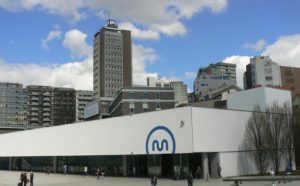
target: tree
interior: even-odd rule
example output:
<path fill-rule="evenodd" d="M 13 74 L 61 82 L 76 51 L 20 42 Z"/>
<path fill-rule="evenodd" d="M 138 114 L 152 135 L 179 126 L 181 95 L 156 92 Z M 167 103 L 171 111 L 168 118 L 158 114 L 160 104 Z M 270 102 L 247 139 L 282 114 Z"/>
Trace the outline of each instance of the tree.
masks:
<path fill-rule="evenodd" d="M 254 111 L 248 121 L 246 128 L 244 140 L 244 145 L 246 150 L 249 151 L 249 155 L 252 160 L 253 160 L 258 171 L 261 175 L 267 171 L 269 164 L 268 154 L 266 150 L 267 148 L 265 139 L 265 135 L 264 126 L 265 126 L 267 121 L 266 120 L 264 113 L 262 113 L 260 109 L 257 105 L 254 109 Z"/>
<path fill-rule="evenodd" d="M 283 158 L 286 158 L 288 164 L 292 165 L 294 158 L 294 146 L 296 120 L 293 117 L 291 108 L 289 104 L 283 104 L 283 106 L 279 106 L 278 103 L 275 103 L 265 109 L 264 113 L 258 106 L 255 107 L 253 112 L 251 116 L 248 121 L 246 128 L 244 140 L 244 145 L 249 153 L 250 158 L 254 161 L 259 173 L 265 173 L 269 167 L 270 162 L 275 171 L 278 172 Z"/>
<path fill-rule="evenodd" d="M 273 105 L 267 108 L 266 107 L 265 116 L 267 122 L 265 124 L 265 138 L 266 144 L 268 148 L 268 155 L 272 163 L 273 167 L 276 172 L 279 172 L 280 164 L 284 154 L 286 145 L 285 141 L 288 135 L 287 132 L 290 130 L 286 130 L 284 129 L 288 128 L 289 119 L 291 115 L 291 109 L 287 106 L 289 105 L 285 104 L 281 107 L 277 104 L 279 103 L 274 103 Z"/>

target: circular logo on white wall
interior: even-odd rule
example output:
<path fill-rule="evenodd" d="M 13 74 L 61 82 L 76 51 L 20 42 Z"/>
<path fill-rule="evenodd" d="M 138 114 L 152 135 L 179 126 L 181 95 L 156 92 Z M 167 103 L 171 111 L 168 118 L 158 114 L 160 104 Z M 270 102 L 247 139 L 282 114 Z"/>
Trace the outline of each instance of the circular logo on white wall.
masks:
<path fill-rule="evenodd" d="M 154 128 L 149 132 L 149 133 L 146 140 L 146 153 L 149 154 L 169 153 L 175 153 L 176 149 L 176 144 L 174 136 L 170 129 L 164 126 L 158 126 Z"/>

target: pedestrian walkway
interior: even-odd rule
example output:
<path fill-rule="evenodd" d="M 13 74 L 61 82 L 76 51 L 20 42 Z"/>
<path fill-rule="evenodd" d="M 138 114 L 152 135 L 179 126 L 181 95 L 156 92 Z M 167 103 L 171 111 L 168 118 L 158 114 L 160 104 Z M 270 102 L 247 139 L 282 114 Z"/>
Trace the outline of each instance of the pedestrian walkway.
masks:
<path fill-rule="evenodd" d="M 53 174 L 47 175 L 44 173 L 35 173 L 34 186 L 150 186 L 150 178 L 134 178 L 112 177 L 105 177 L 99 180 L 94 176 L 74 175 Z M 19 179 L 21 172 L 13 171 L 0 171 L 0 186 L 16 186 L 19 181 Z M 212 179 L 207 182 L 203 180 L 194 180 L 193 186 L 230 186 L 234 184 L 230 182 L 223 182 L 220 180 Z M 187 186 L 187 180 L 178 180 L 176 181 L 168 179 L 158 179 L 158 186 Z M 241 185 L 246 186 L 271 186 L 271 182 L 245 182 Z M 300 182 L 300 181 L 283 184 L 277 184 L 277 186 L 299 186 Z"/>

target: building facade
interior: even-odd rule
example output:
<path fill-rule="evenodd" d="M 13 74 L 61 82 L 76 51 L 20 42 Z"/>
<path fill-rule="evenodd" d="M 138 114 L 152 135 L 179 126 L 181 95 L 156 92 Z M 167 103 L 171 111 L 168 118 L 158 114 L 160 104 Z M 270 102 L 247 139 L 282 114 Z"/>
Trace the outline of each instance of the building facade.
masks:
<path fill-rule="evenodd" d="M 30 126 L 37 127 L 52 126 L 54 123 L 54 114 L 53 110 L 54 102 L 54 91 L 53 87 L 47 86 L 42 86 L 30 85 L 26 87 L 27 93 L 27 115 L 28 125 Z"/>
<path fill-rule="evenodd" d="M 170 86 L 170 81 L 164 80 L 166 79 L 162 79 L 159 77 L 147 77 L 147 86 L 150 87 L 162 87 L 169 88 Z"/>
<path fill-rule="evenodd" d="M 280 66 L 281 78 L 282 88 L 285 89 L 290 90 L 292 94 L 293 99 L 295 96 L 300 94 L 300 68 L 292 67 Z"/>
<path fill-rule="evenodd" d="M 277 88 L 261 87 L 257 87 L 259 88 L 255 88 L 237 92 L 233 93 L 228 96 L 228 109 L 235 110 L 249 111 L 253 111 L 256 106 L 259 106 L 262 111 L 271 106 L 275 103 L 279 105 L 280 106 L 284 106 L 284 104 L 287 104 L 292 110 L 292 100 L 290 91 L 278 89 Z"/>
<path fill-rule="evenodd" d="M 118 90 L 125 86 L 132 86 L 132 63 L 131 40 L 131 33 L 130 31 L 118 29 L 117 25 L 115 20 L 108 20 L 107 25 L 94 35 L 93 54 L 93 89 L 96 93 L 96 97 L 115 97 Z"/>
<path fill-rule="evenodd" d="M 184 104 L 187 104 L 188 102 L 187 85 L 185 84 L 181 81 L 171 81 L 170 83 L 170 87 L 174 89 L 174 95 L 175 105 L 176 107 Z"/>
<path fill-rule="evenodd" d="M 181 81 L 170 81 L 163 79 L 155 77 L 147 77 L 147 86 L 150 87 L 154 87 L 161 88 L 159 87 L 168 88 L 173 88 L 174 90 L 175 107 L 185 104 L 189 103 L 188 102 L 187 85 L 185 84 Z"/>
<path fill-rule="evenodd" d="M 251 116 L 251 112 L 229 110 L 188 107 L 178 108 L 112 118 L 108 119 L 89 121 L 71 125 L 44 128 L 5 135 L 0 135 L 0 158 L 32 157 L 32 159 L 42 157 L 54 157 L 50 164 L 54 171 L 59 170 L 56 162 L 66 162 L 74 168 L 75 173 L 82 173 L 83 166 L 94 167 L 102 167 L 107 175 L 140 176 L 147 176 L 156 175 L 160 177 L 168 177 L 182 174 L 189 169 L 194 175 L 199 165 L 202 169 L 202 173 L 206 177 L 218 178 L 218 165 L 222 166 L 222 177 L 256 174 L 255 164 L 248 154 L 251 149 L 241 149 L 244 140 L 245 132 L 248 121 Z M 34 172 L 38 167 L 43 167 L 45 162 L 32 166 Z M 21 140 L 30 144 L 30 148 L 24 148 Z M 279 170 L 285 171 L 285 164 Z M 11 162 L 11 168 L 16 169 Z M 282 161 L 286 161 L 283 156 Z M 73 134 L 81 134 L 76 136 Z"/>
<path fill-rule="evenodd" d="M 95 99 L 91 102 L 87 103 L 85 107 L 84 108 L 84 120 L 87 120 L 102 119 L 110 117 L 109 111 L 110 105 L 114 99 L 109 97 L 101 97 Z"/>
<path fill-rule="evenodd" d="M 111 117 L 127 115 L 130 115 L 138 113 L 161 110 L 173 108 L 175 107 L 174 93 L 174 89 L 172 88 L 145 87 L 125 87 L 120 90 L 118 95 L 115 99 L 111 104 L 109 111 Z"/>
<path fill-rule="evenodd" d="M 23 128 L 25 127 L 27 123 L 26 110 L 26 106 L 27 98 L 26 89 L 24 89 L 22 84 L 16 83 L 2 82 L 4 83 L 0 83 L 0 127 L 7 127 L 9 126 L 19 128 Z"/>
<path fill-rule="evenodd" d="M 74 89 L 68 88 L 54 88 L 54 108 L 53 106 L 54 114 L 54 125 L 59 125 L 63 124 L 74 123 L 76 120 L 76 93 Z"/>
<path fill-rule="evenodd" d="M 84 109 L 87 103 L 92 102 L 94 99 L 95 95 L 94 91 L 82 90 L 76 90 L 76 122 L 80 122 L 84 120 Z"/>
<path fill-rule="evenodd" d="M 265 87 L 281 87 L 282 83 L 281 82 L 281 78 L 280 69 L 279 65 L 272 60 L 269 56 L 256 56 L 250 59 L 250 65 L 251 67 L 246 68 L 246 72 L 244 74 L 244 86 L 246 85 L 245 89 L 248 89 L 262 86 Z M 251 81 L 251 85 L 249 82 Z M 249 80 L 250 77 L 251 80 Z"/>
<path fill-rule="evenodd" d="M 203 100 L 205 100 L 207 95 L 212 91 L 219 88 L 231 85 L 236 85 L 236 65 L 227 63 L 220 62 L 218 63 L 209 65 L 209 66 L 204 68 L 200 68 L 197 74 L 197 76 L 194 83 L 194 94 L 198 96 Z"/>

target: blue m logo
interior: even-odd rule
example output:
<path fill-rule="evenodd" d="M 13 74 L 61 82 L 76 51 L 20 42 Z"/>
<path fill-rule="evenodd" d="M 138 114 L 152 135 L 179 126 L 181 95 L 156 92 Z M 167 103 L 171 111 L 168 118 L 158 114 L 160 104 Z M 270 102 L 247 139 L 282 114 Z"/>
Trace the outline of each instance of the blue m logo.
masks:
<path fill-rule="evenodd" d="M 175 153 L 176 148 L 176 144 L 175 139 L 171 131 L 171 130 L 164 126 L 158 126 L 154 128 L 149 132 L 149 133 L 146 140 L 146 150 L 147 154 L 152 153 Z"/>
<path fill-rule="evenodd" d="M 165 139 L 164 138 L 161 142 L 161 146 L 158 141 L 159 140 L 154 140 L 152 143 L 152 151 L 156 151 L 155 147 L 156 147 L 158 151 L 163 151 L 165 149 L 167 151 L 169 150 L 168 143 L 169 142 Z M 163 147 L 167 146 L 166 147 L 166 148 Z"/>

